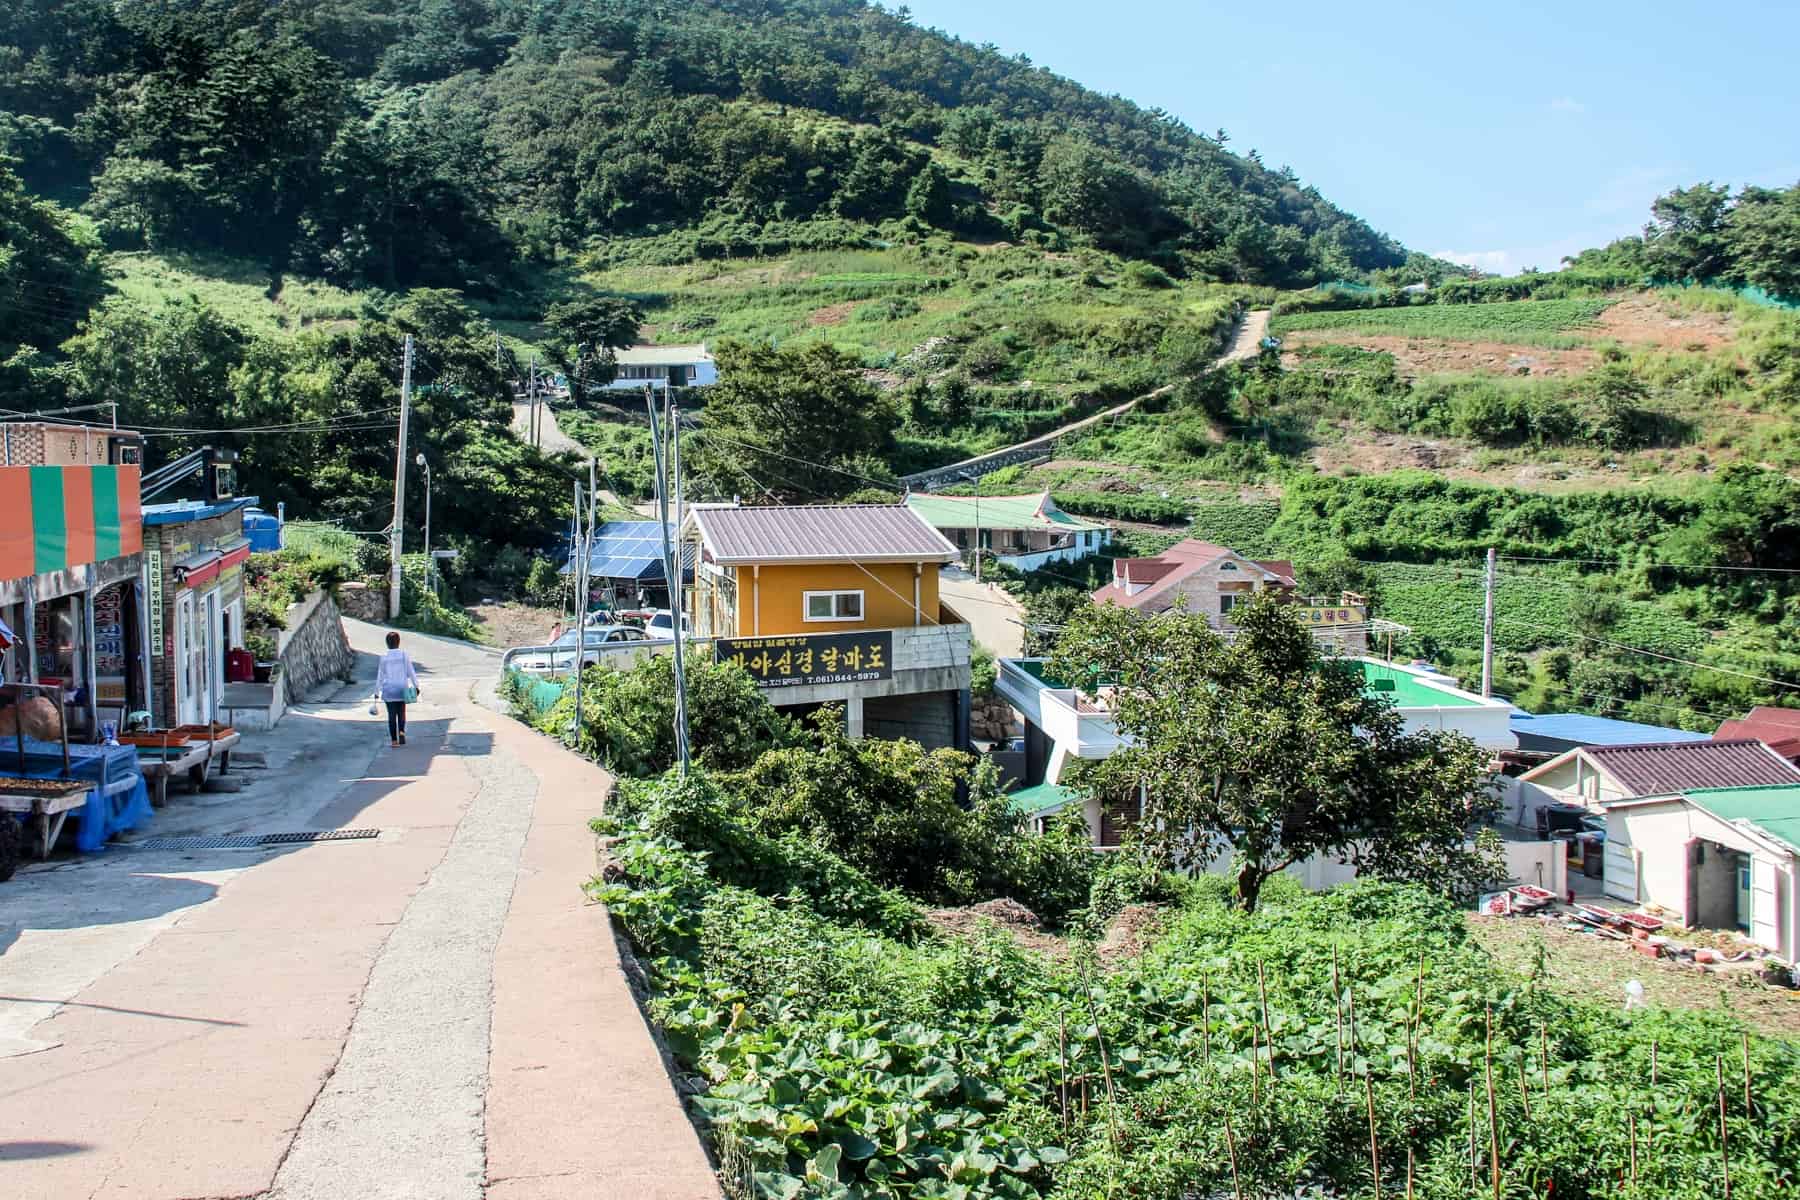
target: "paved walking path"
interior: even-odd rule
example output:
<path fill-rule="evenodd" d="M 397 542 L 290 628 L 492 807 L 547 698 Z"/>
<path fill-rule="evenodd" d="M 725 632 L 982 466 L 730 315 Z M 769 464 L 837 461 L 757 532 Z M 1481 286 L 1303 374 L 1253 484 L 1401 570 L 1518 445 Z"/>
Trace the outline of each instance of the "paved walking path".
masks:
<path fill-rule="evenodd" d="M 496 659 L 486 652 L 407 635 L 426 677 L 406 748 L 391 749 L 366 707 L 367 682 L 292 713 L 266 744 L 271 764 L 241 796 L 174 797 L 147 834 L 377 827 L 379 838 L 275 849 L 122 850 L 22 872 L 0 895 L 0 1193 L 28 1197 L 194 1200 L 216 1197 L 449 1200 L 626 1197 L 714 1200 L 719 1192 L 626 981 L 608 918 L 579 892 L 595 863 L 586 821 L 599 810 L 605 774 L 470 698 L 493 674 Z M 359 651 L 378 646 L 376 629 L 348 622 Z"/>

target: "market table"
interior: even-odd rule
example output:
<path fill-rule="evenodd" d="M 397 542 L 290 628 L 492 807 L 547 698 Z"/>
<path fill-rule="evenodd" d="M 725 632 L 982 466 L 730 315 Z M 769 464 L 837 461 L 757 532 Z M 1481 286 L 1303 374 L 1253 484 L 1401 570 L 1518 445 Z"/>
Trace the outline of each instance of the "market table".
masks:
<path fill-rule="evenodd" d="M 85 781 L 93 786 L 88 802 L 81 806 L 76 831 L 76 847 L 83 852 L 97 851 L 116 833 L 136 828 L 150 819 L 153 811 L 134 747 L 72 744 L 67 747 L 69 766 L 64 768 L 63 746 L 26 737 L 23 764 L 13 746 L 0 739 L 0 775 L 29 779 L 50 780 L 68 779 Z"/>
<path fill-rule="evenodd" d="M 30 779 L 13 776 L 0 776 L 0 813 L 15 814 L 28 819 L 37 836 L 39 860 L 47 859 L 51 848 L 58 838 L 70 812 L 86 807 L 95 784 L 86 780 Z M 0 863 L 0 879 L 11 874 L 10 864 Z"/>
<path fill-rule="evenodd" d="M 150 789 L 152 807 L 161 808 L 166 806 L 169 777 L 187 773 L 192 786 L 192 771 L 197 768 L 203 772 L 212 752 L 211 743 L 200 742 L 168 747 L 141 746 L 137 748 L 138 767 Z"/>

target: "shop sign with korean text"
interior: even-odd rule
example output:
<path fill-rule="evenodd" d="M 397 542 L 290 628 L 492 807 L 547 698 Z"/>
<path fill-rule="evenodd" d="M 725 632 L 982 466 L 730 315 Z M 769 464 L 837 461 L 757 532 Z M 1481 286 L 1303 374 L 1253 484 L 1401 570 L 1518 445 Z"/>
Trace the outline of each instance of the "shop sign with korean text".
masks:
<path fill-rule="evenodd" d="M 840 634 L 721 639 L 715 643 L 718 662 L 733 662 L 743 667 L 761 687 L 772 688 L 887 679 L 892 677 L 892 630 Z"/>

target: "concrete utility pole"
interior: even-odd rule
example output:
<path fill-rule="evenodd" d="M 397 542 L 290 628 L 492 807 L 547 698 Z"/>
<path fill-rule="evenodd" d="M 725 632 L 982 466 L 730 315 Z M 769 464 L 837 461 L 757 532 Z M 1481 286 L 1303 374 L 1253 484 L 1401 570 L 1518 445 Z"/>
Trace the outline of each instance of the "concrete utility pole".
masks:
<path fill-rule="evenodd" d="M 686 695 L 683 644 L 681 633 L 682 612 L 676 606 L 680 593 L 680 560 L 671 542 L 670 531 L 668 464 L 670 455 L 666 450 L 663 433 L 658 424 L 654 389 L 647 385 L 645 394 L 651 427 L 654 457 L 656 490 L 667 586 L 670 599 L 676 693 L 675 732 L 680 775 L 685 778 L 690 767 L 688 732 L 685 699 Z"/>
<path fill-rule="evenodd" d="M 404 342 L 403 371 L 395 474 L 393 523 L 390 532 L 390 568 L 389 609 L 390 619 L 397 618 L 401 610 L 404 497 L 407 460 L 407 443 L 412 387 L 412 372 L 414 356 L 413 336 L 407 335 Z"/>
<path fill-rule="evenodd" d="M 1487 552 L 1486 561 L 1484 618 L 1483 627 L 1482 696 L 1488 699 L 1492 694 L 1497 550 L 1491 547 Z"/>

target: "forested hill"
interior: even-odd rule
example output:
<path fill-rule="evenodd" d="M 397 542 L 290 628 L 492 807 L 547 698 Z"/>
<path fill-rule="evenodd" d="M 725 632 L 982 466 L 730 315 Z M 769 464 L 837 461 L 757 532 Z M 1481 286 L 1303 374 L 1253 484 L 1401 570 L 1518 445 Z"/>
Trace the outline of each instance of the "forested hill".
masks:
<path fill-rule="evenodd" d="M 880 220 L 905 220 L 975 238 L 1100 246 L 1190 277 L 1297 285 L 1403 265 L 1405 250 L 1282 170 L 1227 150 L 1227 133 L 1198 134 L 1167 114 L 1096 94 L 1020 59 L 913 26 L 905 14 L 849 0 L 140 0 L 13 0 L 0 4 L 0 139 L 33 190 L 91 214 L 112 246 L 219 251 L 351 285 L 499 290 L 515 282 L 520 265 L 616 237 L 665 234 L 689 257 L 852 243 Z"/>

